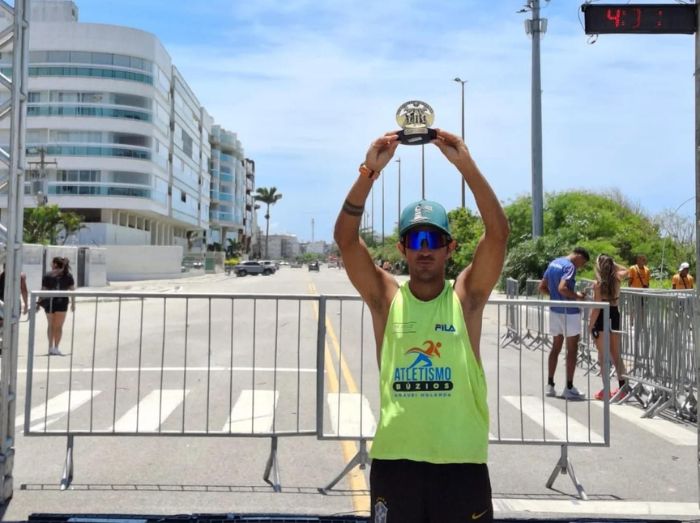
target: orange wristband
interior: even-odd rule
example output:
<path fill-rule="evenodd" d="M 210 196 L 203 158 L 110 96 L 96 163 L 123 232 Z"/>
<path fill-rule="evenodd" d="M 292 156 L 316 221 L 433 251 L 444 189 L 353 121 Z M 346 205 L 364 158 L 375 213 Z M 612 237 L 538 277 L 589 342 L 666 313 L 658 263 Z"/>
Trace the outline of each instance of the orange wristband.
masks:
<path fill-rule="evenodd" d="M 379 171 L 375 171 L 366 166 L 366 164 L 362 163 L 359 167 L 359 171 L 361 175 L 370 179 L 370 180 L 374 180 L 378 178 L 380 173 Z"/>

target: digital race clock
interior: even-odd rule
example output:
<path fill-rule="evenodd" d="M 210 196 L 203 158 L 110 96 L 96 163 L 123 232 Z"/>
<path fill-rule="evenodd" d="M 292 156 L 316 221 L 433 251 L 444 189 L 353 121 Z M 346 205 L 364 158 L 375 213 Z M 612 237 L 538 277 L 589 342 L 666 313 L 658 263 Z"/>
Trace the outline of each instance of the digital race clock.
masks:
<path fill-rule="evenodd" d="M 697 28 L 696 4 L 585 4 L 581 8 L 584 14 L 586 34 L 694 34 Z"/>

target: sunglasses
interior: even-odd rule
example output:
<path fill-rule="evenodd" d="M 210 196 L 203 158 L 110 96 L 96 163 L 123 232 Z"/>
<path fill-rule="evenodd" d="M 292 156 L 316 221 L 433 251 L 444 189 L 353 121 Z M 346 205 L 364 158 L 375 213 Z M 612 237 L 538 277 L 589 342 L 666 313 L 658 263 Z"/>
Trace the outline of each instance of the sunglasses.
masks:
<path fill-rule="evenodd" d="M 442 248 L 448 245 L 450 238 L 440 231 L 430 230 L 418 230 L 407 232 L 404 238 L 404 246 L 409 249 L 414 250 L 419 250 L 424 247 L 426 247 L 431 250 Z"/>

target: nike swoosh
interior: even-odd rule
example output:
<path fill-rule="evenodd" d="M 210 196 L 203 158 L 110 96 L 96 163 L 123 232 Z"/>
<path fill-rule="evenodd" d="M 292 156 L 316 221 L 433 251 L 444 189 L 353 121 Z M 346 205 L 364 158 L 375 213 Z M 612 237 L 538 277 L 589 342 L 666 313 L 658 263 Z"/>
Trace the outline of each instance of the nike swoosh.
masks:
<path fill-rule="evenodd" d="M 479 519 L 488 512 L 488 509 L 480 513 L 472 513 L 471 518 L 472 520 L 476 520 Z"/>

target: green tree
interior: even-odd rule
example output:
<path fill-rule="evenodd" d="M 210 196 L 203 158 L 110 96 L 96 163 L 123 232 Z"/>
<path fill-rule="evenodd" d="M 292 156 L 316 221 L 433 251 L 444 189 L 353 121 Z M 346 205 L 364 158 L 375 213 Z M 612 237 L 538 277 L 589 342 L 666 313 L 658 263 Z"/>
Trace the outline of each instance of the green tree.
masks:
<path fill-rule="evenodd" d="M 256 190 L 257 194 L 253 196 L 255 200 L 266 204 L 266 215 L 265 213 L 266 224 L 265 258 L 269 258 L 269 229 L 270 205 L 273 205 L 282 198 L 282 194 L 277 192 L 277 188 L 275 187 L 267 188 L 261 187 Z"/>
<path fill-rule="evenodd" d="M 27 208 L 24 212 L 24 226 L 23 237 L 24 241 L 29 243 L 50 244 L 57 244 L 61 230 L 65 233 L 63 244 L 67 240 L 68 236 L 78 231 L 84 227 L 81 222 L 83 221 L 84 217 L 72 212 L 62 212 L 57 205 L 46 205 L 33 208 Z"/>
<path fill-rule="evenodd" d="M 229 258 L 240 257 L 241 245 L 238 241 L 231 238 L 227 238 L 228 245 L 226 248 L 226 256 Z"/>

